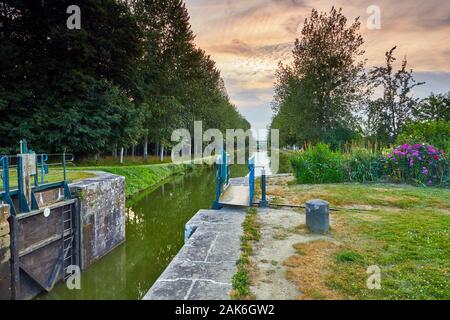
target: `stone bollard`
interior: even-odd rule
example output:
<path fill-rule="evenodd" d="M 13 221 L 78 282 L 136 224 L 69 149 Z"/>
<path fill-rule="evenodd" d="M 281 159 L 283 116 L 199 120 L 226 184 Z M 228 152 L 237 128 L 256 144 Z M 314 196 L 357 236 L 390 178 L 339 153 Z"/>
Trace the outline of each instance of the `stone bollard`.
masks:
<path fill-rule="evenodd" d="M 325 201 L 318 199 L 313 199 L 315 200 L 310 200 L 306 202 L 306 224 L 312 233 L 324 234 L 329 231 L 329 203 Z"/>

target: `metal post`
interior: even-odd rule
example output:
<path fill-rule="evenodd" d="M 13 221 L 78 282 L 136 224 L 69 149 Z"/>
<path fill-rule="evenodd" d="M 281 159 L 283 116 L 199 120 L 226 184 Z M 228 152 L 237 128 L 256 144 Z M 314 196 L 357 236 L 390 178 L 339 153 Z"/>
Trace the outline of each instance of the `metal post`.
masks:
<path fill-rule="evenodd" d="M 44 154 L 41 154 L 41 183 L 44 184 L 45 182 L 44 176 L 45 176 L 44 158 Z"/>
<path fill-rule="evenodd" d="M 66 154 L 66 150 L 64 147 L 63 156 L 63 175 L 64 179 L 63 177 L 64 182 L 66 182 L 66 157 L 65 159 Z"/>
<path fill-rule="evenodd" d="M 262 197 L 261 201 L 259 205 L 261 207 L 268 207 L 268 203 L 266 197 L 266 177 L 265 170 L 263 167 L 262 171 L 261 180 L 261 187 Z"/>
<path fill-rule="evenodd" d="M 221 158 L 219 157 L 216 162 L 216 193 L 215 200 L 212 206 L 212 209 L 217 210 L 222 208 L 219 201 L 220 199 L 222 184 L 222 168 L 223 164 L 221 162 Z"/>
<path fill-rule="evenodd" d="M 249 175 L 249 206 L 253 206 L 254 188 L 255 168 L 255 156 L 253 156 L 249 159 L 248 163 Z"/>
<path fill-rule="evenodd" d="M 3 173 L 3 187 L 5 194 L 9 195 L 10 190 L 9 181 L 9 167 L 8 158 L 9 157 L 5 156 L 0 159 L 2 167 Z"/>

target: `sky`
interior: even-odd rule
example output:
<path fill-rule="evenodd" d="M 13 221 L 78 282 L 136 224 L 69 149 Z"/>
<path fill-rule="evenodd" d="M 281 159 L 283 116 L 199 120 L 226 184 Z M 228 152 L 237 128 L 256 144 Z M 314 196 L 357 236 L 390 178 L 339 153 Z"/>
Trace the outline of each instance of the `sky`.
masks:
<path fill-rule="evenodd" d="M 422 86 L 417 88 L 414 93 L 416 97 L 426 97 L 430 92 L 441 93 L 450 91 L 450 0 L 343 0 L 335 1 L 313 0 L 185 0 L 191 19 L 192 29 L 196 35 L 196 44 L 207 52 L 215 60 L 225 82 L 228 94 L 231 100 L 252 125 L 252 129 L 264 129 L 270 122 L 273 113 L 271 109 L 276 70 L 279 62 L 288 63 L 292 60 L 292 50 L 295 39 L 299 37 L 305 18 L 309 17 L 312 8 L 322 11 L 329 11 L 333 5 L 338 8 L 342 8 L 344 15 L 350 20 L 360 17 L 362 34 L 365 41 L 364 47 L 368 68 L 384 64 L 384 52 L 397 45 L 396 56 L 399 61 L 406 55 L 409 67 L 414 70 L 416 80 L 427 82 Z M 368 28 L 367 21 L 372 17 L 373 11 L 367 12 L 370 5 L 376 5 L 380 10 L 381 29 Z"/>

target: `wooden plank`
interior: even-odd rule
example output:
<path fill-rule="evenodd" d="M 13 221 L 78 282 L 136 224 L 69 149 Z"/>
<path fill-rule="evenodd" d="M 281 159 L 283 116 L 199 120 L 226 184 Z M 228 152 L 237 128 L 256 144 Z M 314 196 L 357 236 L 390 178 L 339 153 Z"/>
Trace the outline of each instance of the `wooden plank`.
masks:
<path fill-rule="evenodd" d="M 19 252 L 19 257 L 22 257 L 31 253 L 52 243 L 61 239 L 62 237 L 59 233 L 48 238 L 33 244 L 26 248 L 20 251 Z M 64 234 L 64 236 L 70 235 L 71 232 L 67 231 Z"/>
<path fill-rule="evenodd" d="M 69 200 L 68 200 L 60 202 L 53 204 L 41 209 L 32 211 L 27 213 L 24 213 L 17 215 L 17 219 L 20 220 L 43 213 L 43 212 L 45 208 L 49 208 L 50 210 L 62 207 L 68 205 L 70 205 L 76 202 L 76 199 L 71 199 Z"/>

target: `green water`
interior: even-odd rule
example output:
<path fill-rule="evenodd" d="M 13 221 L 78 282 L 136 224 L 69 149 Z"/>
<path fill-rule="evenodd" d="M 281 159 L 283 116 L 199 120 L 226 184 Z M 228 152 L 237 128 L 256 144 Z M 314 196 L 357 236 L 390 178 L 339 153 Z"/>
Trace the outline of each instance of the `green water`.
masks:
<path fill-rule="evenodd" d="M 40 299 L 138 299 L 142 298 L 177 253 L 183 244 L 185 223 L 200 209 L 209 209 L 214 198 L 215 182 L 215 174 L 213 169 L 201 169 L 184 176 L 177 176 L 155 190 L 149 190 L 127 200 L 126 233 L 126 242 L 101 259 L 82 274 L 80 290 L 68 290 L 64 283 L 57 285 L 51 293 L 41 296 Z M 245 175 L 245 166 L 233 166 L 233 176 Z"/>

